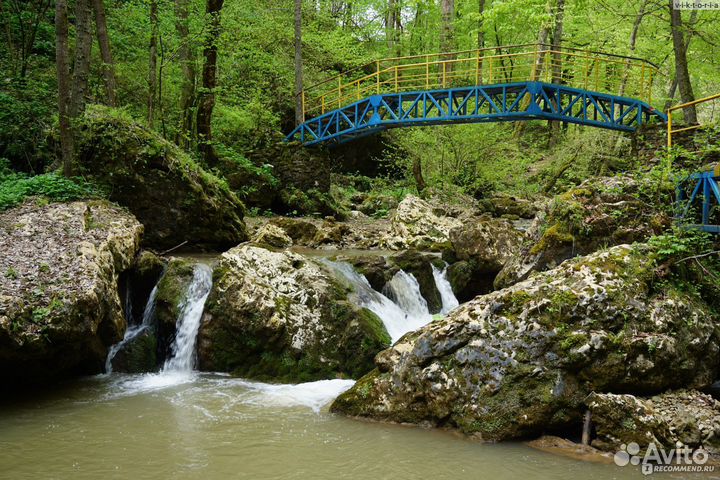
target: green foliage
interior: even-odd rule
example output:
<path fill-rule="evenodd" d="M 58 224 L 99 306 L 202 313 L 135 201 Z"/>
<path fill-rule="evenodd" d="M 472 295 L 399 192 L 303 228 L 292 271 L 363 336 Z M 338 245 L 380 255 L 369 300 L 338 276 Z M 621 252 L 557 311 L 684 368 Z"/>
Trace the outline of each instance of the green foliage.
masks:
<path fill-rule="evenodd" d="M 656 236 L 649 239 L 648 244 L 655 248 L 655 254 L 659 260 L 664 261 L 670 260 L 677 261 L 689 256 L 701 254 L 708 252 L 712 250 L 712 236 L 707 233 L 693 229 L 688 230 L 676 228 L 673 231 L 664 235 Z"/>
<path fill-rule="evenodd" d="M 88 198 L 95 198 L 101 196 L 99 190 L 93 185 L 80 178 L 68 179 L 54 172 L 35 176 L 30 176 L 26 174 L 13 172 L 8 168 L 7 163 L 0 160 L 0 211 L 5 210 L 19 204 L 26 198 L 32 196 L 39 196 L 51 201 L 58 201 L 62 202 Z"/>

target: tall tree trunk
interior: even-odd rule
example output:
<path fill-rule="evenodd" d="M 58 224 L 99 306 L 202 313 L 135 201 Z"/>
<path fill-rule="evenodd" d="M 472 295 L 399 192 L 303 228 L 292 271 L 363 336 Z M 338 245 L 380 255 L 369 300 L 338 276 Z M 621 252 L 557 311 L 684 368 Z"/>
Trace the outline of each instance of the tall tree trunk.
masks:
<path fill-rule="evenodd" d="M 413 160 L 412 170 L 418 192 L 421 195 L 427 187 L 427 185 L 423 177 L 421 160 L 418 157 L 414 157 Z"/>
<path fill-rule="evenodd" d="M 387 9 L 385 21 L 386 32 L 385 33 L 388 50 L 392 54 L 399 56 L 399 39 L 401 26 L 400 9 L 399 0 L 388 0 L 387 5 Z"/>
<path fill-rule="evenodd" d="M 211 125 L 212 115 L 215 103 L 215 95 L 214 90 L 217 84 L 217 43 L 221 30 L 221 10 L 223 6 L 224 0 L 206 0 L 206 13 L 209 18 L 210 26 L 206 35 L 205 44 L 203 51 L 204 61 L 202 76 L 202 90 L 198 97 L 197 128 L 199 140 L 199 147 L 207 164 L 211 166 L 217 164 L 217 155 L 211 143 L 212 137 Z"/>
<path fill-rule="evenodd" d="M 483 68 L 483 63 L 482 58 L 484 54 L 483 50 L 485 46 L 484 23 L 484 16 L 485 6 L 486 0 L 478 0 L 478 11 L 479 15 L 478 24 L 477 43 L 478 55 L 477 78 L 478 82 L 476 83 L 482 84 Z"/>
<path fill-rule="evenodd" d="M 453 52 L 456 50 L 454 25 L 455 21 L 455 0 L 441 0 L 441 17 L 442 21 L 440 41 L 440 49 L 442 53 Z M 442 76 L 442 83 L 444 87 L 452 82 L 446 78 L 451 75 L 453 70 L 453 63 L 444 64 Z M 442 60 L 451 60 L 455 57 L 452 55 L 443 55 Z"/>
<path fill-rule="evenodd" d="M 73 72 L 72 90 L 69 113 L 72 120 L 81 115 L 85 108 L 85 104 L 88 93 L 88 83 L 91 59 L 91 54 L 93 41 L 92 26 L 92 8 L 89 0 L 77 0 L 76 7 L 76 37 L 75 60 Z"/>
<path fill-rule="evenodd" d="M 56 65 L 58 84 L 58 106 L 62 163 L 64 175 L 68 177 L 73 175 L 73 159 L 74 151 L 73 136 L 69 111 L 70 107 L 71 87 L 68 36 L 67 0 L 56 0 L 55 22 L 56 38 Z"/>
<path fill-rule="evenodd" d="M 157 52 L 158 22 L 158 9 L 157 0 L 151 0 L 150 5 L 150 24 L 151 28 L 149 48 L 149 61 L 148 84 L 147 113 L 147 118 L 148 126 L 152 129 L 154 122 L 154 114 L 157 91 Z"/>
<path fill-rule="evenodd" d="M 294 62 L 295 84 L 295 126 L 301 125 L 304 121 L 303 88 L 303 70 L 302 47 L 302 0 L 295 0 L 294 21 Z"/>
<path fill-rule="evenodd" d="M 643 0 L 637 15 L 634 21 L 629 44 L 629 49 L 631 54 L 635 52 L 638 34 L 642 21 L 646 15 L 646 10 L 649 0 Z M 619 95 L 624 96 L 629 76 L 629 69 L 630 63 L 629 59 L 626 63 L 626 70 L 623 76 L 620 88 Z"/>
<path fill-rule="evenodd" d="M 117 106 L 115 70 L 111 52 L 110 43 L 107 30 L 107 24 L 105 10 L 103 0 L 93 0 L 93 6 L 95 13 L 96 32 L 101 59 L 103 63 L 102 68 L 103 77 L 105 85 L 107 104 L 111 106 Z"/>
<path fill-rule="evenodd" d="M 194 61 L 190 44 L 189 31 L 189 0 L 175 0 L 176 25 L 175 26 L 180 40 L 180 44 L 178 53 L 182 71 L 181 96 L 180 102 L 181 110 L 181 124 L 176 141 L 177 144 L 185 148 L 191 147 L 193 139 L 193 110 L 195 98 L 195 89 L 196 75 Z"/>
<path fill-rule="evenodd" d="M 554 3 L 559 0 L 548 0 L 546 7 L 546 14 L 547 18 L 542 21 L 538 35 L 538 44 L 537 48 L 538 54 L 536 58 L 535 66 L 532 73 L 532 80 L 541 80 L 545 61 L 545 53 L 547 49 L 547 45 L 550 38 L 553 22 Z"/>
<path fill-rule="evenodd" d="M 552 83 L 561 83 L 562 71 L 562 55 L 560 52 L 562 45 L 564 17 L 565 0 L 557 0 L 554 10 L 554 26 L 552 42 L 552 46 L 555 53 L 553 54 L 552 77 Z"/>
<path fill-rule="evenodd" d="M 562 81 L 562 55 L 561 51 L 562 43 L 565 0 L 556 0 L 555 8 L 553 12 L 554 16 L 554 24 L 552 42 L 552 48 L 554 52 L 552 55 L 552 83 L 560 84 Z M 560 127 L 561 123 L 558 121 L 549 121 L 549 145 L 554 146 L 559 141 Z M 553 98 L 553 106 L 557 109 L 557 101 Z"/>
<path fill-rule="evenodd" d="M 484 24 L 484 14 L 485 10 L 486 0 L 478 0 L 478 9 L 479 17 L 478 22 L 477 45 L 477 49 L 483 49 L 485 45 Z"/>
<path fill-rule="evenodd" d="M 663 111 L 666 111 L 673 105 L 675 96 L 677 91 L 678 84 L 677 75 L 675 75 L 672 80 L 669 90 L 668 95 L 668 99 L 665 104 Z M 684 36 L 685 40 L 685 49 L 686 55 L 693 36 L 693 31 L 689 29 Z M 694 26 L 697 20 L 698 9 L 691 12 L 690 20 L 688 23 L 688 25 Z"/>
<path fill-rule="evenodd" d="M 681 14 L 681 10 L 676 10 L 673 6 L 673 0 L 669 0 L 670 16 L 674 51 L 676 76 L 682 102 L 691 102 L 695 100 L 688 69 L 686 50 Z M 683 109 L 684 118 L 686 123 L 690 125 L 697 124 L 697 114 L 695 106 L 691 106 Z"/>

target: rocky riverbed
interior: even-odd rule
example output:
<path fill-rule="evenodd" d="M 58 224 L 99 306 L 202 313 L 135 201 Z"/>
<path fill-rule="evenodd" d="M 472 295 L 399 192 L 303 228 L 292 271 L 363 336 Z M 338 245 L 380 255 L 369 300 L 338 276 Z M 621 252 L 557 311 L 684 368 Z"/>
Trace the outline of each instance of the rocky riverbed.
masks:
<path fill-rule="evenodd" d="M 291 383 L 342 378 L 358 380 L 334 401 L 331 411 L 348 416 L 453 429 L 482 440 L 501 441 L 534 438 L 551 432 L 576 439 L 587 411 L 592 419 L 591 446 L 610 453 L 628 442 L 713 449 L 720 446 L 720 410 L 711 387 L 719 375 L 718 284 L 692 265 L 675 262 L 655 236 L 668 222 L 632 193 L 643 188 L 633 179 L 596 179 L 546 203 L 513 203 L 504 197 L 492 202 L 459 205 L 407 195 L 385 221 L 373 219 L 356 210 L 343 222 L 334 218 L 252 217 L 230 234 L 250 239 L 210 257 L 207 291 L 198 296 L 198 261 L 174 251 L 160 255 L 151 249 L 174 243 L 149 232 L 131 211 L 106 201 L 46 203 L 33 199 L 0 215 L 0 245 L 5 253 L 0 260 L 0 375 L 6 388 L 107 371 L 148 373 L 165 371 L 181 340 L 195 368 L 270 382 Z"/>

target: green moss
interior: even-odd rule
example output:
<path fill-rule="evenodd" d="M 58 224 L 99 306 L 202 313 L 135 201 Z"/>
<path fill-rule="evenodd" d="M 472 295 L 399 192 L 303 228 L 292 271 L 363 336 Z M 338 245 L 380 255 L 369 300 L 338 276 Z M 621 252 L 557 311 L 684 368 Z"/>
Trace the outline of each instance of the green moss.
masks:
<path fill-rule="evenodd" d="M 530 253 L 532 255 L 536 255 L 550 249 L 550 248 L 564 246 L 573 243 L 575 239 L 574 235 L 566 230 L 564 226 L 560 223 L 555 223 L 546 230 L 539 241 L 531 248 Z"/>

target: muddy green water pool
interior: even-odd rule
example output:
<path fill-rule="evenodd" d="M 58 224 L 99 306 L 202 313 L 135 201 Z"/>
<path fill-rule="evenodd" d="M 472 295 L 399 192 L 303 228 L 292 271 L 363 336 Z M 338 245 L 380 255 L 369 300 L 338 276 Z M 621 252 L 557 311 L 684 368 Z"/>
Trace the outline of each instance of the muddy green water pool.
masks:
<path fill-rule="evenodd" d="M 431 479 L 563 479 L 574 480 L 643 478 L 637 469 L 584 462 L 532 449 L 522 443 L 483 444 L 443 431 L 359 421 L 328 413 L 328 403 L 353 382 L 340 380 L 316 382 L 294 386 L 261 384 L 220 375 L 190 373 L 186 374 L 129 375 L 113 374 L 73 382 L 50 392 L 40 393 L 2 403 L 0 415 L 0 479 L 99 479 L 103 478 L 152 479 Z"/>

